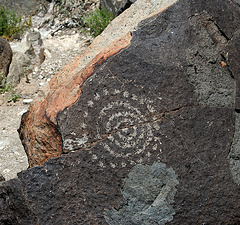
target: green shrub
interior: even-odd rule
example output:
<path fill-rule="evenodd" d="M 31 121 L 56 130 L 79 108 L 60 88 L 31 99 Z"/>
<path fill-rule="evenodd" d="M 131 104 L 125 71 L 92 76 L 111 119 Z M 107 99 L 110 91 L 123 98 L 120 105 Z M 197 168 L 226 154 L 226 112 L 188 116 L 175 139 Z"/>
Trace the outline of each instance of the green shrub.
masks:
<path fill-rule="evenodd" d="M 21 97 L 21 95 L 20 94 L 12 93 L 10 97 L 8 98 L 8 102 L 14 102 L 14 103 L 18 101 Z"/>
<path fill-rule="evenodd" d="M 92 36 L 95 37 L 102 33 L 102 32 L 114 18 L 114 15 L 109 12 L 104 8 L 102 9 L 97 9 L 93 11 L 88 13 L 87 15 L 83 20 L 84 25 L 88 28 Z"/>
<path fill-rule="evenodd" d="M 9 39 L 15 34 L 20 33 L 20 34 L 24 32 L 25 30 L 31 26 L 31 18 L 23 18 L 20 16 L 19 16 L 13 11 L 4 7 L 0 6 L 0 36 L 2 36 Z"/>
<path fill-rule="evenodd" d="M 8 102 L 12 102 L 13 101 L 14 103 L 20 99 L 21 97 L 21 95 L 16 93 L 15 92 L 13 88 L 12 84 L 7 82 L 5 77 L 3 76 L 3 72 L 1 72 L 0 75 L 0 94 L 4 94 L 8 92 L 11 92 L 11 96 L 7 99 Z"/>

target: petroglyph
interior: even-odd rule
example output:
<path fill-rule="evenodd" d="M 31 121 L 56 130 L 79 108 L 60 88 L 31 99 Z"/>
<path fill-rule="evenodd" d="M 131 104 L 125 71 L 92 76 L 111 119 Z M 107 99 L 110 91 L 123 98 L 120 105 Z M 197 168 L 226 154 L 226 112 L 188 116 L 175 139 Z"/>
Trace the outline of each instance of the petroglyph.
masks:
<path fill-rule="evenodd" d="M 101 101 L 101 96 L 105 96 L 107 95 L 114 96 L 118 95 L 122 97 L 118 99 L 114 99 L 101 108 L 97 114 L 98 122 L 96 125 L 96 142 L 100 142 L 106 138 L 110 141 L 101 143 L 100 144 L 111 155 L 118 158 L 126 158 L 135 155 L 144 154 L 148 157 L 150 157 L 150 153 L 145 151 L 149 145 L 155 151 L 159 151 L 161 154 L 161 138 L 154 135 L 154 131 L 158 131 L 160 128 L 158 124 L 149 121 L 142 109 L 143 105 L 147 110 L 149 115 L 156 112 L 153 101 L 149 99 L 141 97 L 140 98 L 128 91 L 124 91 L 117 89 L 109 90 L 105 87 L 101 92 L 95 93 L 94 98 L 87 101 L 88 108 L 94 108 L 97 102 Z M 82 128 L 83 132 L 80 138 L 68 139 L 67 137 L 64 141 L 64 148 L 70 151 L 88 146 L 88 140 L 90 140 L 87 123 L 82 122 L 78 125 Z M 89 112 L 85 111 L 83 117 L 87 118 Z M 124 150 L 119 152 L 119 148 Z"/>
<path fill-rule="evenodd" d="M 73 144 L 81 146 L 88 141 L 88 137 L 87 134 L 84 134 L 82 138 L 76 138 L 75 140 L 69 139 L 64 140 L 64 147 L 71 151 L 74 150 Z"/>

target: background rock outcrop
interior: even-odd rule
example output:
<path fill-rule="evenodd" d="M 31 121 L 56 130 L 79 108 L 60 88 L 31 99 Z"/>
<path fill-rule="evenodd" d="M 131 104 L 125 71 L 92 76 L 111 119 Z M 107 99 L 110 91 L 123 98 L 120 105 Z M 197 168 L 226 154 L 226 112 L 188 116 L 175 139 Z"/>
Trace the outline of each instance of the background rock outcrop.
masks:
<path fill-rule="evenodd" d="M 117 16 L 123 12 L 125 10 L 131 6 L 131 4 L 132 4 L 137 0 L 101 0 L 100 2 L 100 6 L 101 8 L 105 8 L 111 13 L 115 16 Z"/>
<path fill-rule="evenodd" d="M 101 8 L 105 8 L 110 12 L 116 16 L 121 4 L 124 1 L 122 0 L 101 0 L 100 3 Z"/>
<path fill-rule="evenodd" d="M 42 142 L 50 148 L 53 144 L 60 143 L 64 154 L 57 158 L 48 160 L 43 166 L 34 167 L 20 173 L 17 178 L 9 181 L 0 186 L 0 223 L 38 224 L 134 224 L 240 224 L 239 150 L 239 112 L 236 106 L 238 82 L 238 46 L 236 42 L 239 38 L 240 8 L 234 1 L 179 0 L 173 5 L 141 22 L 131 36 L 126 36 L 108 46 L 102 53 L 98 55 L 79 72 L 79 58 L 64 68 L 52 81 L 52 86 L 46 99 L 32 106 L 28 113 L 23 118 L 20 133 L 24 140 L 37 138 L 40 154 L 45 157 L 41 148 Z M 30 156 L 37 160 L 35 149 Z M 42 136 L 37 136 L 33 129 L 39 133 L 43 132 Z M 62 81 L 66 81 L 71 74 L 71 79 L 63 85 Z M 62 142 L 56 141 L 59 136 Z M 31 129 L 31 125 L 39 125 Z"/>
<path fill-rule="evenodd" d="M 13 55 L 11 64 L 9 69 L 9 73 L 7 79 L 7 81 L 11 83 L 14 87 L 18 84 L 19 84 L 21 79 L 25 77 L 27 79 L 28 74 L 30 69 L 31 71 L 32 69 L 33 65 L 40 64 L 40 58 L 41 58 L 40 54 L 40 50 L 42 45 L 42 41 L 40 32 L 36 29 L 30 29 L 27 33 L 25 38 L 22 39 L 21 42 L 16 45 L 12 44 Z"/>
<path fill-rule="evenodd" d="M 11 8 L 13 10 L 17 13 L 21 15 L 29 15 L 27 16 L 33 15 L 37 13 L 39 13 L 39 11 L 43 11 L 41 12 L 46 13 L 48 8 L 48 5 L 49 1 L 45 0 L 0 0 L 0 5 L 7 8 Z"/>

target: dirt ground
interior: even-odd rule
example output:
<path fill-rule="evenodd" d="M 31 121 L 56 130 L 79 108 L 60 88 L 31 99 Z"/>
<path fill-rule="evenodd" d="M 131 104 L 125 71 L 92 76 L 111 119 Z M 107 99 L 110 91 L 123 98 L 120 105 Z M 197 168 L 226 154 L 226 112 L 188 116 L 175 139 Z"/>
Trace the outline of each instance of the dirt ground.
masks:
<path fill-rule="evenodd" d="M 76 30 L 68 30 L 50 38 L 43 40 L 44 46 L 48 53 L 46 59 L 42 65 L 35 65 L 33 72 L 29 76 L 30 83 L 26 83 L 26 78 L 23 78 L 20 83 L 15 89 L 22 97 L 17 103 L 8 103 L 6 99 L 10 96 L 10 92 L 4 95 L 0 95 L 0 172 L 5 178 L 7 180 L 11 179 L 17 176 L 17 173 L 28 168 L 28 160 L 18 134 L 17 130 L 20 124 L 22 114 L 27 111 L 29 104 L 24 104 L 23 99 L 33 99 L 38 96 L 45 96 L 44 88 L 47 84 L 53 75 L 57 73 L 64 65 L 71 61 L 74 57 L 82 52 L 89 44 L 92 41 L 90 37 L 80 33 Z"/>

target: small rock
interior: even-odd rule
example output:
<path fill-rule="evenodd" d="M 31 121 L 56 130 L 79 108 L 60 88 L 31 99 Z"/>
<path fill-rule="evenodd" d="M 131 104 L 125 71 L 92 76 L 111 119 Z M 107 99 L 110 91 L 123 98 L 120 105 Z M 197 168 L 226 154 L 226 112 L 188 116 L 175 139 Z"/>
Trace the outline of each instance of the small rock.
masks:
<path fill-rule="evenodd" d="M 26 54 L 22 52 L 14 52 L 11 64 L 9 69 L 9 73 L 7 77 L 7 81 L 11 83 L 12 83 L 13 86 L 15 86 L 20 83 L 21 78 L 22 78 L 26 75 L 27 71 L 27 69 L 31 63 L 31 58 Z"/>
<path fill-rule="evenodd" d="M 23 99 L 23 104 L 29 104 L 33 102 L 33 99 Z"/>
<path fill-rule="evenodd" d="M 29 31 L 26 38 L 28 39 L 26 40 L 30 43 L 36 43 L 41 46 L 43 42 L 41 36 L 41 34 L 38 29 L 35 28 L 30 30 Z"/>
<path fill-rule="evenodd" d="M 11 171 L 8 169 L 3 170 L 4 173 L 9 173 Z"/>
<path fill-rule="evenodd" d="M 39 56 L 40 62 L 41 65 L 45 60 L 46 56 L 45 58 L 44 49 L 45 48 L 40 48 Z"/>
<path fill-rule="evenodd" d="M 52 58 L 52 54 L 51 53 L 48 49 L 44 49 L 44 55 L 48 58 Z"/>

